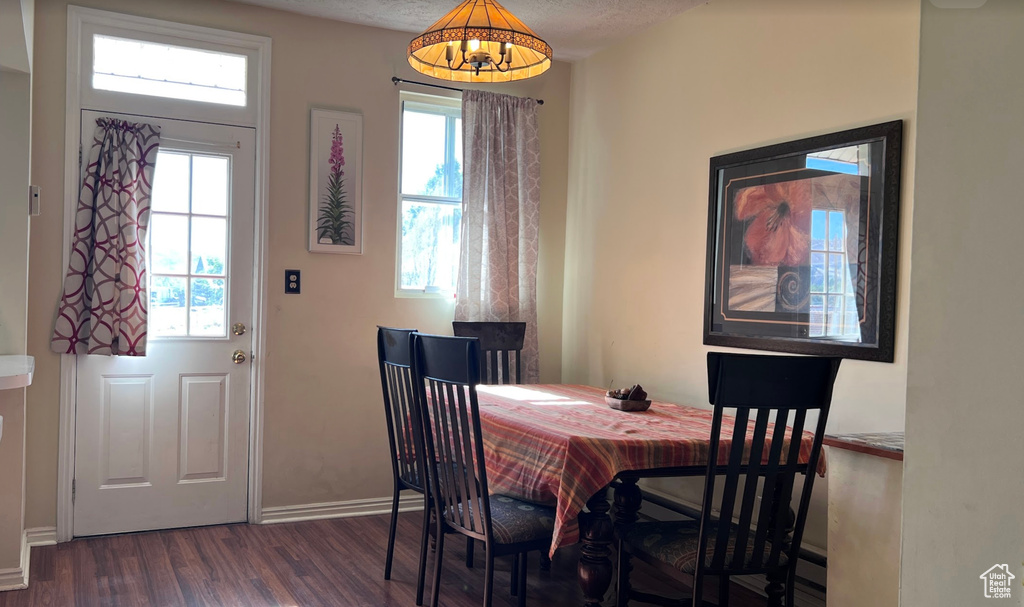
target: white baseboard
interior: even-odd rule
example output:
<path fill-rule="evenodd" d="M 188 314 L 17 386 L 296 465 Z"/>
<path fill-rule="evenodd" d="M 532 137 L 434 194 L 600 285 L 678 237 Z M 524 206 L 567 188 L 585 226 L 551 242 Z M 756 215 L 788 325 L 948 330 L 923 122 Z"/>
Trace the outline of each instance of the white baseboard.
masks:
<path fill-rule="evenodd" d="M 40 546 L 53 545 L 57 543 L 57 536 L 56 527 L 50 526 L 48 527 L 41 527 L 26 529 L 25 532 L 26 540 L 29 547 Z"/>
<path fill-rule="evenodd" d="M 39 527 L 25 530 L 22 536 L 20 563 L 19 567 L 0 569 L 0 591 L 24 589 L 28 587 L 31 547 L 56 544 L 56 527 Z"/>
<path fill-rule="evenodd" d="M 263 507 L 260 523 L 266 524 L 364 516 L 390 514 L 392 505 L 392 497 L 377 498 L 275 507 Z M 423 496 L 416 494 L 410 494 L 401 496 L 399 503 L 399 512 L 408 512 L 422 509 Z"/>
<path fill-rule="evenodd" d="M 19 567 L 0 569 L 0 591 L 14 590 L 18 590 L 27 588 L 29 578 L 30 548 L 27 542 L 27 536 L 24 532 L 22 535 L 20 561 Z"/>

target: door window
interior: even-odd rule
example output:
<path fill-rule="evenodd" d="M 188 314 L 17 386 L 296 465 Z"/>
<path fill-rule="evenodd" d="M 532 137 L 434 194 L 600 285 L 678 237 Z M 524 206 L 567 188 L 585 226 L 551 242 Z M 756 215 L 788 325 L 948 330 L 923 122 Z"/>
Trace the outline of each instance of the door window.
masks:
<path fill-rule="evenodd" d="M 150 225 L 149 268 L 150 284 L 149 335 L 153 337 L 227 337 L 226 303 L 229 238 L 228 222 L 230 165 L 229 157 L 160 150 L 157 158 L 152 197 L 152 212 Z"/>

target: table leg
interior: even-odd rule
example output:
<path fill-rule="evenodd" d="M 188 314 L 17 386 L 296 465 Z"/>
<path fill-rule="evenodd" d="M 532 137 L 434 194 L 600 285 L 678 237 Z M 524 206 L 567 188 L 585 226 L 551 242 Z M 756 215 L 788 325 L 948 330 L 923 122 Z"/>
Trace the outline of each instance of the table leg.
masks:
<path fill-rule="evenodd" d="M 782 607 L 783 599 L 787 592 L 785 584 L 786 576 L 783 572 L 776 572 L 767 576 L 767 583 L 765 590 L 768 600 L 768 607 Z M 788 507 L 783 512 L 784 520 L 769 520 L 769 526 L 770 534 L 774 536 L 775 525 L 783 525 L 783 550 L 789 549 L 795 525 L 796 516 L 792 508 Z M 776 486 L 774 498 L 777 502 L 781 501 L 784 495 L 784 482 Z"/>
<path fill-rule="evenodd" d="M 610 505 L 607 499 L 606 490 L 602 489 L 587 502 L 588 512 L 580 513 L 581 543 L 580 558 L 578 568 L 578 580 L 584 596 L 584 607 L 600 607 L 611 584 L 613 569 L 610 558 L 613 529 L 612 521 L 609 515 Z"/>
<path fill-rule="evenodd" d="M 642 494 L 637 484 L 638 478 L 623 478 L 620 485 L 614 490 L 615 515 L 614 513 L 615 533 L 619 534 L 624 527 L 635 523 L 638 519 L 638 513 L 642 505 Z M 619 550 L 617 562 L 618 569 L 616 594 L 618 598 L 617 607 L 623 607 L 629 603 L 629 577 L 632 567 L 628 553 Z"/>
<path fill-rule="evenodd" d="M 782 607 L 785 594 L 785 583 L 784 585 L 785 575 L 780 575 L 777 571 L 767 575 L 768 583 L 765 588 L 765 592 L 767 596 L 767 603 L 768 607 Z"/>

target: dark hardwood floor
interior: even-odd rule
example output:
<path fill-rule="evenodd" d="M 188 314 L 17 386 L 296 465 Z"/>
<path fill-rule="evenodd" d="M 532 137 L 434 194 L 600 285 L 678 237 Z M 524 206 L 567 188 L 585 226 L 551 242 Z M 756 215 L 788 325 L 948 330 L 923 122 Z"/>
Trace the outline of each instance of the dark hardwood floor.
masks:
<path fill-rule="evenodd" d="M 229 525 L 92 538 L 32 549 L 29 590 L 0 592 L 0 607 L 121 605 L 128 606 L 220 605 L 255 606 L 284 605 L 290 606 L 413 607 L 420 513 L 401 514 L 392 581 L 382 580 L 388 518 L 380 516 L 270 525 Z M 559 551 L 549 572 L 540 572 L 537 554 L 531 555 L 528 583 L 528 606 L 581 606 L 581 595 L 575 579 L 578 552 L 571 548 Z M 481 554 L 474 569 L 465 568 L 465 541 L 446 542 L 441 602 L 444 607 L 475 607 L 482 604 L 483 574 Z M 496 566 L 494 607 L 515 606 L 508 593 L 510 560 L 501 558 Z M 745 589 L 734 586 L 731 604 L 735 607 L 761 606 L 764 602 Z M 663 582 L 638 562 L 634 577 L 643 588 L 662 587 Z"/>

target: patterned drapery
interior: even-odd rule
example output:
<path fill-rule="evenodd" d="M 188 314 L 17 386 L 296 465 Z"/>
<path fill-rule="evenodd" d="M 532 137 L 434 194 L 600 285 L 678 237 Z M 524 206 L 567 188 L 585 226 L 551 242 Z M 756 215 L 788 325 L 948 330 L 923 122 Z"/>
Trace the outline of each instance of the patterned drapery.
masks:
<path fill-rule="evenodd" d="M 153 177 L 160 138 L 159 127 L 100 117 L 97 121 L 93 142 L 87 156 L 75 220 L 72 249 L 50 348 L 59 353 L 140 356 L 146 355 L 148 298 L 145 253 Z"/>
<path fill-rule="evenodd" d="M 539 379 L 536 288 L 538 259 L 540 179 L 540 150 L 536 100 L 478 91 L 466 91 L 463 95 L 462 113 L 464 133 L 464 179 L 461 253 L 455 313 L 456 321 L 527 322 L 527 331 L 522 357 L 523 363 L 522 378 L 527 383 L 536 383 Z"/>

